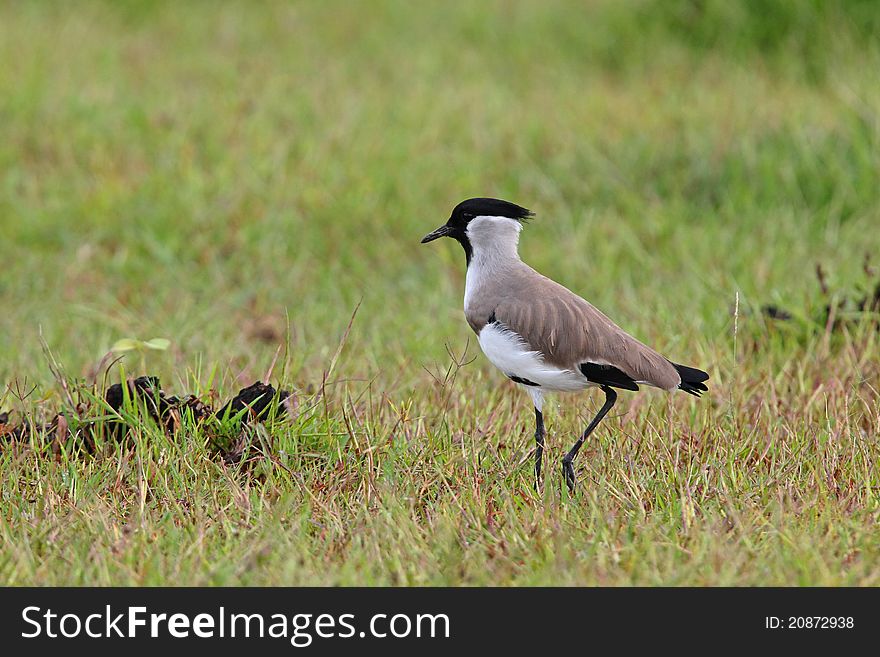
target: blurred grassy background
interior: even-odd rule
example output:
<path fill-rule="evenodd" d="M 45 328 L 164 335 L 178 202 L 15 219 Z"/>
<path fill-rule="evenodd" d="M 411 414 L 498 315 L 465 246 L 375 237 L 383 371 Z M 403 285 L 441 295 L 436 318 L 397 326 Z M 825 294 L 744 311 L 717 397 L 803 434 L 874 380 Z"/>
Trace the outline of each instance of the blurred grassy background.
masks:
<path fill-rule="evenodd" d="M 225 392 L 261 377 L 290 327 L 288 385 L 317 387 L 357 302 L 363 301 L 337 372 L 344 379 L 370 381 L 396 405 L 416 404 L 411 415 L 435 414 L 432 372 L 449 364 L 444 342 L 458 352 L 475 342 L 461 316 L 465 258 L 454 243 L 419 246 L 421 236 L 444 221 L 455 203 L 470 196 L 500 196 L 532 208 L 538 215 L 523 234 L 521 254 L 532 265 L 590 299 L 627 329 L 680 361 L 711 370 L 717 412 L 735 418 L 746 408 L 720 408 L 741 387 L 755 394 L 783 368 L 814 358 L 803 342 L 776 344 L 755 359 L 741 358 L 742 380 L 735 382 L 732 307 L 739 292 L 743 310 L 772 301 L 797 311 L 816 290 L 814 264 L 824 262 L 835 286 L 850 287 L 861 277 L 862 256 L 880 247 L 880 7 L 876 2 L 655 0 L 573 2 L 525 1 L 480 2 L 76 2 L 5 2 L 0 5 L 0 342 L 0 381 L 27 379 L 48 395 L 54 385 L 40 349 L 39 330 L 71 377 L 84 377 L 118 338 L 166 336 L 174 342 L 170 353 L 149 356 L 148 366 L 173 393 L 206 384 L 214 367 Z M 459 374 L 461 420 L 506 385 L 481 357 Z M 527 403 L 510 391 L 510 407 L 520 409 L 518 457 L 530 448 Z M 569 411 L 565 424 L 574 433 L 578 420 Z"/>
<path fill-rule="evenodd" d="M 0 213 L 3 263 L 0 374 L 46 381 L 37 338 L 38 327 L 73 375 L 79 375 L 119 337 L 171 337 L 176 360 L 154 363 L 166 377 L 198 362 L 229 364 L 232 372 L 264 368 L 276 346 L 248 341 L 248 318 L 268 315 L 283 326 L 289 311 L 295 355 L 318 369 L 326 363 L 356 302 L 365 299 L 352 340 L 358 374 L 373 376 L 406 367 L 404 377 L 419 378 L 419 361 L 442 357 L 442 341 L 463 342 L 469 333 L 461 321 L 462 257 L 451 243 L 428 251 L 417 239 L 444 220 L 457 201 L 476 194 L 504 196 L 534 209 L 539 215 L 524 237 L 523 254 L 535 266 L 585 295 L 642 337 L 691 360 L 726 336 L 735 290 L 754 302 L 799 302 L 811 290 L 813 261 L 823 260 L 844 283 L 857 276 L 862 252 L 879 244 L 880 154 L 878 147 L 878 15 L 872 2 L 677 2 L 313 3 L 227 3 L 181 6 L 170 3 L 8 3 L 3 6 L 0 84 Z"/>

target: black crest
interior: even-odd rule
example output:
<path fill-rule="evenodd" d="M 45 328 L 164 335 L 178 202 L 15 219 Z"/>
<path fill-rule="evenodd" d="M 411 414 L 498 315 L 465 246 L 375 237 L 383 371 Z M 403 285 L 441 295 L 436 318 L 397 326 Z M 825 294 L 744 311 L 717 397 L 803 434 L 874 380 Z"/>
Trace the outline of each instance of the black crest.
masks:
<path fill-rule="evenodd" d="M 448 223 L 452 225 L 466 225 L 469 221 L 478 216 L 497 216 L 506 217 L 523 222 L 534 216 L 530 210 L 508 201 L 491 198 L 471 198 L 459 203 L 453 210 Z"/>

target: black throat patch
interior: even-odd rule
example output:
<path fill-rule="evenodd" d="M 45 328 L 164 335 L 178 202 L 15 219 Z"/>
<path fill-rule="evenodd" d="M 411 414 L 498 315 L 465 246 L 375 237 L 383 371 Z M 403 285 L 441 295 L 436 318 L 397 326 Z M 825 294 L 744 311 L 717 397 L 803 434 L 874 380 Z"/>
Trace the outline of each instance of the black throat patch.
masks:
<path fill-rule="evenodd" d="M 464 230 L 459 231 L 457 230 L 449 236 L 459 242 L 464 250 L 466 257 L 466 263 L 469 267 L 473 253 L 472 245 Z"/>

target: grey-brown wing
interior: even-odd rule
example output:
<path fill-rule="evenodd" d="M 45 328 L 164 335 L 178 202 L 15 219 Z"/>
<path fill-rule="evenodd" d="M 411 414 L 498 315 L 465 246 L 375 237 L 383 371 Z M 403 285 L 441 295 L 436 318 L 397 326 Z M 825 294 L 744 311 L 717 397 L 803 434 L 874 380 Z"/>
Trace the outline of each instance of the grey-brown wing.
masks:
<path fill-rule="evenodd" d="M 583 364 L 610 365 L 619 370 L 635 382 L 644 382 L 665 389 L 671 389 L 679 386 L 680 378 L 674 367 L 666 358 L 629 335 L 596 308 L 565 288 L 554 283 L 524 294 L 522 289 L 515 297 L 502 298 L 494 309 L 495 319 L 522 337 L 531 348 L 542 353 L 546 362 L 569 369 L 580 369 Z"/>

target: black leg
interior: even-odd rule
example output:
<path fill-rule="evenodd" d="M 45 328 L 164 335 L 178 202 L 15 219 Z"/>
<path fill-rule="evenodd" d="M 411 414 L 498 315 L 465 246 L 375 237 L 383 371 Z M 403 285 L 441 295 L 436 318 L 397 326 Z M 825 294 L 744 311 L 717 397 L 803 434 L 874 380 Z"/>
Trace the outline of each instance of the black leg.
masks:
<path fill-rule="evenodd" d="M 575 475 L 572 463 L 582 445 L 588 437 L 616 402 L 617 394 L 612 388 L 602 385 L 601 389 L 606 395 L 605 402 L 597 414 L 588 426 L 582 435 L 563 459 L 562 463 L 563 475 L 570 492 L 573 492 L 575 487 Z"/>
<path fill-rule="evenodd" d="M 537 491 L 540 487 L 540 483 L 545 432 L 542 412 L 535 407 L 536 424 L 535 439 L 536 443 L 535 464 L 535 485 Z"/>

